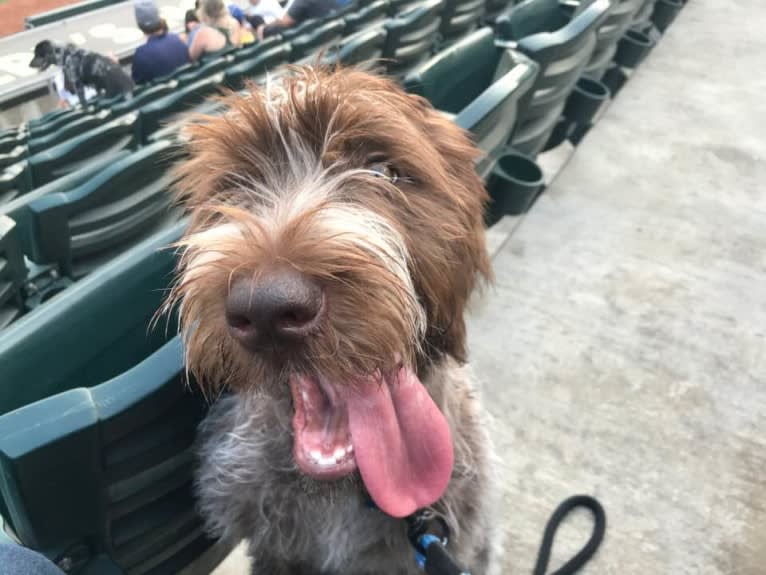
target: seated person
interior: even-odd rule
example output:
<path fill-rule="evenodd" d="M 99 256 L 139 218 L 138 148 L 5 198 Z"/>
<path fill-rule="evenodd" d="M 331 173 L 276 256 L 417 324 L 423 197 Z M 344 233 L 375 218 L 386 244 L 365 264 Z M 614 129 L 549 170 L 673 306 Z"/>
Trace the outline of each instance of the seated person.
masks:
<path fill-rule="evenodd" d="M 138 27 L 147 36 L 146 43 L 138 47 L 134 53 L 132 67 L 132 76 L 135 83 L 145 83 L 169 74 L 179 67 L 189 62 L 188 49 L 182 40 L 175 34 L 168 32 L 166 22 L 160 18 L 158 7 L 153 0 L 137 0 L 134 6 L 135 17 Z"/>
<path fill-rule="evenodd" d="M 201 0 L 198 14 L 200 18 L 201 24 L 198 28 L 189 49 L 189 56 L 192 61 L 197 61 L 204 57 L 208 57 L 233 46 L 241 46 L 240 38 L 241 30 L 238 22 L 233 18 L 222 0 Z"/>
<path fill-rule="evenodd" d="M 191 46 L 195 36 L 201 24 L 199 18 L 195 9 L 189 9 L 185 14 L 185 33 L 184 35 L 187 46 Z"/>
<path fill-rule="evenodd" d="M 265 24 L 267 25 L 282 18 L 285 14 L 285 10 L 278 0 L 249 0 L 250 5 L 246 11 L 246 19 L 253 29 L 256 29 L 260 26 Z"/>
<path fill-rule="evenodd" d="M 236 20 L 240 26 L 240 42 L 242 46 L 250 44 L 254 42 L 254 37 L 247 22 L 245 12 L 237 5 L 232 3 L 228 5 L 230 16 Z"/>
<path fill-rule="evenodd" d="M 289 5 L 284 15 L 278 19 L 269 24 L 258 27 L 256 36 L 260 39 L 279 33 L 282 29 L 293 27 L 309 20 L 325 17 L 338 8 L 337 0 L 293 0 Z"/>

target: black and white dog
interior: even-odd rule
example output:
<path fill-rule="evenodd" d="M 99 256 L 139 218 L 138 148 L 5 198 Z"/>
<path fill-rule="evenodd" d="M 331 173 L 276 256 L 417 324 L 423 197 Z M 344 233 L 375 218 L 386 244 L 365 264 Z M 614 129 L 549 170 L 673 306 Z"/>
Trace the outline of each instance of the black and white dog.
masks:
<path fill-rule="evenodd" d="M 71 45 L 61 46 L 45 39 L 35 46 L 34 56 L 29 65 L 33 68 L 44 70 L 53 65 L 59 66 L 63 71 L 66 90 L 77 94 L 81 104 L 85 104 L 85 86 L 90 86 L 108 98 L 124 93 L 131 92 L 134 86 L 131 79 L 118 64 L 106 56 Z"/>

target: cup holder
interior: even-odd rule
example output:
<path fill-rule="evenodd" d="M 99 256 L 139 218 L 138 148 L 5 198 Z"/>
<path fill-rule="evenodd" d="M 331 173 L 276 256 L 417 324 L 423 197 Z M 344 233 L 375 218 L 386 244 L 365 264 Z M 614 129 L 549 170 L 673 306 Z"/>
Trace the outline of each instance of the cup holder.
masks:
<path fill-rule="evenodd" d="M 651 20 L 660 32 L 664 32 L 671 24 L 683 6 L 682 0 L 656 0 L 653 13 L 652 12 Z"/>
<path fill-rule="evenodd" d="M 573 91 L 568 98 L 563 114 L 566 118 L 579 125 L 586 125 L 591 124 L 593 119 L 599 111 L 604 103 L 610 98 L 610 91 L 608 87 L 600 81 L 583 77 L 578 80 Z"/>
<path fill-rule="evenodd" d="M 653 46 L 653 40 L 646 34 L 636 30 L 629 30 L 619 41 L 617 50 L 614 60 L 620 66 L 630 69 L 635 68 L 642 61 Z"/>
<path fill-rule="evenodd" d="M 488 189 L 491 199 L 489 223 L 493 223 L 498 220 L 504 215 L 518 215 L 527 211 L 545 184 L 542 170 L 534 160 L 527 156 L 511 150 L 502 155 L 494 167 L 488 185 Z"/>

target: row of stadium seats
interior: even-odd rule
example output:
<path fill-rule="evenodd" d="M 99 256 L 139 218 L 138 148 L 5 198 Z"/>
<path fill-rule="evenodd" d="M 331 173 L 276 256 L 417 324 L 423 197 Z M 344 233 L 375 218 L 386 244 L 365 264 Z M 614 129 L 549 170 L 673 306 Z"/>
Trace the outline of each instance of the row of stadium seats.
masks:
<path fill-rule="evenodd" d="M 205 400 L 185 386 L 182 348 L 174 317 L 162 318 L 154 330 L 148 327 L 166 292 L 178 254 L 168 247 L 181 237 L 186 222 L 167 210 L 166 181 L 159 185 L 168 166 L 166 152 L 178 149 L 177 139 L 166 137 L 84 166 L 28 194 L 34 200 L 25 205 L 14 199 L 14 220 L 0 215 L 0 285 L 13 287 L 1 290 L 0 309 L 20 305 L 25 256 L 56 264 L 57 275 L 72 284 L 0 333 L 0 436 L 0 513 L 20 542 L 59 560 L 65 557 L 73 573 L 149 575 L 175 573 L 214 544 L 204 535 L 190 492 L 194 428 L 205 412 Z M 527 0 L 491 27 L 472 29 L 411 69 L 402 79 L 405 88 L 426 98 L 474 136 L 485 155 L 476 168 L 490 182 L 496 162 L 519 146 L 531 158 L 554 143 L 556 130 L 578 83 L 603 77 L 618 49 L 617 21 L 624 34 L 632 24 L 644 30 L 649 21 L 639 19 L 655 0 L 585 0 L 581 3 Z M 122 231 L 147 217 L 140 240 L 84 276 L 99 262 L 89 260 L 94 254 L 118 248 Z M 281 47 L 281 42 L 250 49 L 262 53 Z M 584 114 L 568 119 L 578 125 L 592 120 Z M 213 74 L 221 82 L 231 67 Z M 627 17 L 622 11 L 628 3 L 634 10 Z M 49 225 L 56 235 L 44 240 Z M 429 9 L 433 0 L 414 10 Z"/>

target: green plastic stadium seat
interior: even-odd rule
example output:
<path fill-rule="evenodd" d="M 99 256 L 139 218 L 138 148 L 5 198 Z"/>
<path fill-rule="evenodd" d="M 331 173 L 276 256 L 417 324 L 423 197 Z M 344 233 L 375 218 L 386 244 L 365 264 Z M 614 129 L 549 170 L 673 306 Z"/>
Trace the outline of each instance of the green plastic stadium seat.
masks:
<path fill-rule="evenodd" d="M 513 6 L 523 0 L 487 0 L 485 7 L 484 21 L 488 24 L 492 25 L 499 16 L 512 9 Z"/>
<path fill-rule="evenodd" d="M 445 0 L 442 15 L 442 20 L 439 32 L 443 43 L 448 44 L 453 42 L 479 26 L 484 16 L 486 0 Z"/>
<path fill-rule="evenodd" d="M 318 52 L 324 49 L 336 47 L 340 42 L 343 36 L 345 28 L 345 23 L 342 19 L 328 20 L 309 32 L 293 37 L 290 42 L 292 47 L 291 58 L 292 62 L 308 64 L 316 60 Z"/>
<path fill-rule="evenodd" d="M 55 560 L 67 557 L 73 562 L 71 573 L 154 575 L 177 573 L 212 544 L 203 534 L 191 493 L 192 446 L 195 430 L 206 409 L 204 399 L 184 385 L 182 347 L 173 330 L 174 321 L 151 330 L 147 328 L 169 282 L 175 261 L 174 250 L 165 249 L 179 238 L 186 224 L 182 223 L 151 238 L 12 325 L 0 340 L 0 438 L 0 513 L 21 543 L 39 550 Z"/>
<path fill-rule="evenodd" d="M 389 7 L 388 11 L 390 16 L 402 16 L 421 4 L 423 0 L 389 0 Z"/>
<path fill-rule="evenodd" d="M 178 88 L 180 82 L 173 80 L 164 83 L 160 83 L 148 86 L 138 94 L 128 99 L 124 99 L 110 106 L 111 114 L 116 117 L 139 108 L 144 105 L 171 93 Z"/>
<path fill-rule="evenodd" d="M 175 334 L 175 321 L 161 322 L 157 329 L 148 330 L 149 323 L 161 303 L 172 276 L 175 260 L 174 250 L 163 250 L 181 237 L 185 224 L 180 222 L 171 228 L 163 230 L 138 244 L 11 325 L 0 338 L 0 415 L 58 393 L 81 386 L 90 387 L 121 373 L 144 359 Z"/>
<path fill-rule="evenodd" d="M 197 426 L 207 410 L 204 398 L 185 384 L 181 340 L 176 337 L 135 367 L 110 380 L 90 388 L 80 386 L 0 416 L 0 464 L 5 480 L 0 488 L 0 494 L 8 503 L 8 520 L 24 544 L 40 549 L 58 560 L 61 556 L 78 557 L 78 566 L 92 573 L 134 574 L 170 574 L 177 573 L 211 547 L 214 542 L 205 535 L 192 492 L 193 444 Z M 100 560 L 99 570 L 88 564 Z M 55 476 L 55 489 L 51 488 L 50 478 Z"/>
<path fill-rule="evenodd" d="M 30 119 L 27 123 L 30 128 L 41 125 L 58 117 L 72 112 L 72 109 L 63 108 L 59 109 L 52 110 L 48 112 L 37 118 Z"/>
<path fill-rule="evenodd" d="M 202 63 L 198 66 L 184 73 L 177 75 L 174 79 L 182 86 L 199 81 L 225 70 L 230 64 L 234 62 L 234 55 L 221 55 Z"/>
<path fill-rule="evenodd" d="M 172 122 L 175 117 L 189 108 L 201 102 L 209 95 L 216 91 L 223 78 L 223 74 L 219 73 L 202 79 L 181 88 L 168 95 L 141 107 L 138 112 L 138 120 L 135 125 L 136 142 L 145 143 L 148 137 L 163 124 Z"/>
<path fill-rule="evenodd" d="M 233 53 L 234 63 L 238 64 L 244 61 L 249 60 L 259 55 L 269 49 L 281 44 L 283 41 L 280 36 L 276 35 L 277 36 L 271 36 L 260 41 L 242 48 Z"/>
<path fill-rule="evenodd" d="M 527 0 L 512 9 L 509 15 L 505 15 L 498 19 L 496 29 L 499 41 L 515 45 L 516 49 L 538 63 L 540 70 L 532 90 L 532 95 L 519 111 L 519 122 L 511 142 L 513 148 L 534 158 L 545 146 L 560 117 L 567 98 L 591 57 L 596 44 L 596 31 L 607 16 L 610 8 L 610 0 L 596 0 L 569 21 L 566 12 L 561 9 L 558 0 Z"/>
<path fill-rule="evenodd" d="M 238 90 L 242 88 L 248 79 L 252 79 L 274 69 L 279 66 L 287 62 L 290 57 L 291 52 L 291 48 L 290 44 L 284 43 L 277 43 L 259 53 L 252 58 L 243 61 L 230 67 L 225 71 L 224 80 L 225 85 L 231 89 Z"/>
<path fill-rule="evenodd" d="M 598 28 L 596 34 L 596 45 L 590 60 L 583 71 L 583 75 L 596 80 L 600 80 L 613 59 L 617 50 L 617 43 L 631 26 L 634 18 L 638 11 L 642 6 L 644 0 L 611 0 L 612 4 L 607 16 Z M 594 0 L 583 0 L 574 17 L 585 10 Z"/>
<path fill-rule="evenodd" d="M 88 110 L 78 107 L 76 108 L 63 110 L 61 114 L 54 115 L 49 119 L 35 123 L 32 121 L 29 122 L 29 132 L 30 138 L 35 138 L 43 136 L 55 131 L 63 127 L 67 124 L 77 120 L 89 114 Z"/>
<path fill-rule="evenodd" d="M 18 145 L 7 153 L 0 153 L 0 170 L 5 168 L 22 160 L 27 154 L 27 147 L 24 145 Z"/>
<path fill-rule="evenodd" d="M 178 76 L 183 74 L 196 68 L 198 64 L 194 63 L 189 63 L 177 68 L 171 72 L 163 76 L 156 78 L 149 84 L 146 86 L 157 84 L 161 84 L 177 78 Z"/>
<path fill-rule="evenodd" d="M 33 201 L 48 194 L 68 191 L 75 188 L 130 154 L 126 149 L 115 154 L 86 164 L 82 167 L 68 174 L 0 206 L 0 216 L 6 215 L 17 222 L 19 230 L 19 240 L 23 252 L 30 253 L 32 242 L 29 204 Z"/>
<path fill-rule="evenodd" d="M 28 192 L 32 189 L 32 178 L 28 160 L 24 160 L 7 167 L 0 174 L 0 207 L 15 198 Z"/>
<path fill-rule="evenodd" d="M 0 215 L 0 331 L 21 315 L 24 311 L 22 289 L 27 275 L 17 231 L 16 223 L 9 217 Z"/>
<path fill-rule="evenodd" d="M 427 0 L 405 14 L 387 21 L 384 25 L 387 35 L 383 53 L 383 58 L 387 59 L 387 70 L 389 74 L 403 76 L 410 69 L 429 58 L 436 43 L 437 35 L 441 22 L 441 13 L 445 0 Z"/>
<path fill-rule="evenodd" d="M 337 50 L 329 52 L 323 63 L 330 66 L 337 63 L 347 66 L 353 66 L 371 71 L 383 70 L 385 66 L 381 60 L 386 38 L 386 32 L 381 26 L 363 30 L 345 38 Z"/>
<path fill-rule="evenodd" d="M 290 41 L 294 38 L 312 31 L 323 23 L 323 19 L 310 19 L 294 27 L 281 30 L 280 35 L 283 40 Z"/>
<path fill-rule="evenodd" d="M 344 16 L 346 27 L 344 34 L 347 36 L 354 34 L 366 28 L 369 28 L 383 23 L 388 14 L 389 3 L 388 0 L 375 0 L 366 6 L 362 7 L 358 10 Z"/>
<path fill-rule="evenodd" d="M 28 134 L 24 132 L 15 133 L 9 134 L 0 139 L 0 153 L 5 154 L 12 152 L 15 149 L 20 146 L 25 146 L 26 144 Z"/>
<path fill-rule="evenodd" d="M 111 121 L 34 155 L 29 158 L 28 162 L 34 187 L 39 187 L 57 178 L 67 174 L 96 159 L 108 156 L 133 145 L 134 126 L 136 122 L 136 113 L 130 113 L 122 116 Z"/>
<path fill-rule="evenodd" d="M 145 147 L 114 163 L 79 186 L 68 191 L 48 194 L 28 204 L 31 243 L 26 253 L 31 260 L 39 264 L 55 264 L 63 275 L 75 278 L 81 277 L 169 221 L 177 217 L 174 211 L 169 209 L 172 199 L 169 187 L 172 180 L 167 171 L 172 162 L 172 144 L 165 140 Z"/>
<path fill-rule="evenodd" d="M 56 130 L 48 133 L 42 136 L 37 136 L 30 138 L 27 145 L 31 154 L 47 149 L 98 126 L 103 124 L 109 116 L 109 111 L 103 110 L 96 114 L 86 115 L 67 123 Z"/>
<path fill-rule="evenodd" d="M 484 153 L 477 165 L 477 170 L 483 178 L 488 175 L 511 135 L 516 121 L 519 105 L 534 83 L 538 67 L 534 62 L 517 53 L 512 61 L 511 55 L 495 46 L 492 28 L 481 28 L 447 49 L 441 51 L 427 62 L 417 67 L 405 78 L 404 85 L 408 91 L 426 97 L 436 108 L 452 115 L 457 124 L 472 134 L 477 144 Z"/>

